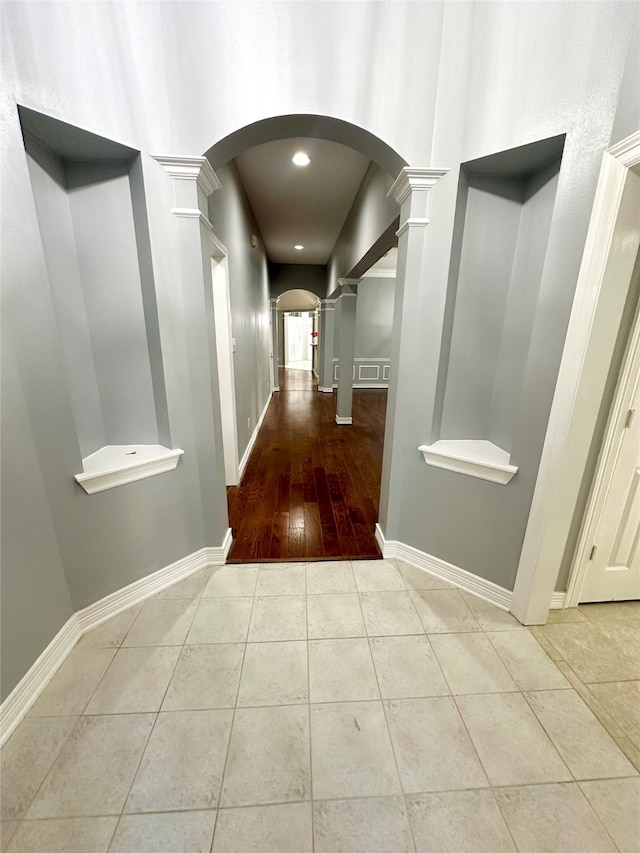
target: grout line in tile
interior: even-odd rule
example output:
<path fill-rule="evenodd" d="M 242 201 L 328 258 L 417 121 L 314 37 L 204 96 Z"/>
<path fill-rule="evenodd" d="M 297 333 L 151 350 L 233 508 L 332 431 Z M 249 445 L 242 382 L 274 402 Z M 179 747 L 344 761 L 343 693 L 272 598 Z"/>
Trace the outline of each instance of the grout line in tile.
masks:
<path fill-rule="evenodd" d="M 236 692 L 235 704 L 232 710 L 231 723 L 230 725 L 225 758 L 220 776 L 220 785 L 216 805 L 216 809 L 220 809 L 220 804 L 226 772 L 229 755 L 230 746 L 234 727 L 236 712 L 238 708 L 237 704 L 244 666 L 248 639 L 256 596 L 254 595 L 252 599 L 251 607 L 247 624 L 247 629 L 243 645 L 242 658 Z M 218 826 L 217 816 L 211 842 L 211 849 L 212 851 Z"/>

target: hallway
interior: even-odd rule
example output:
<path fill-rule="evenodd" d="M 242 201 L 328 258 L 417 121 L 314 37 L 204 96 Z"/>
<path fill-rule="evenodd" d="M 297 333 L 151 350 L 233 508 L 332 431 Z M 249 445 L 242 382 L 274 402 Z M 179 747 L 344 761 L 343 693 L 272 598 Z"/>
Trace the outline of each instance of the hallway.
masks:
<path fill-rule="evenodd" d="M 312 372 L 280 368 L 279 391 L 274 394 L 240 485 L 228 489 L 229 518 L 235 540 L 227 561 L 239 563 L 294 560 L 317 560 L 347 558 L 374 559 L 380 556 L 373 532 L 378 513 L 387 391 L 375 389 L 353 390 L 353 426 L 336 426 L 335 421 L 335 394 L 319 393 Z"/>

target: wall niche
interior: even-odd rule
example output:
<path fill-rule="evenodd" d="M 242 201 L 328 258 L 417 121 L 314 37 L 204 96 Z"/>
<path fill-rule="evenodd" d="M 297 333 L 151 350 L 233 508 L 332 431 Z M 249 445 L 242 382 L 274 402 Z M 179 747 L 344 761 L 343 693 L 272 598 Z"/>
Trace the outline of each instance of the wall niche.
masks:
<path fill-rule="evenodd" d="M 139 151 L 20 106 L 19 111 L 31 184 L 67 374 L 83 469 L 75 478 L 89 494 L 175 467 L 180 451 L 171 451 L 170 437 L 142 168 Z"/>
<path fill-rule="evenodd" d="M 420 447 L 428 464 L 507 484 L 517 471 L 510 458 L 514 430 L 536 313 L 565 139 L 564 134 L 461 164 L 448 287 L 445 333 L 441 358 L 433 442 Z"/>

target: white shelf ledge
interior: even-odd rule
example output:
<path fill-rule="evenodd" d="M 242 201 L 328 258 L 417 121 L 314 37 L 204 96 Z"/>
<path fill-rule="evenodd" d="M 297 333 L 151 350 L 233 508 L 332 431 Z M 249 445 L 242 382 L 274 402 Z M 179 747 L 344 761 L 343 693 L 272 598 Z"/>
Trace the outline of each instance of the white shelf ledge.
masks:
<path fill-rule="evenodd" d="M 92 494 L 172 470 L 176 468 L 179 457 L 185 452 L 180 449 L 172 450 L 160 445 L 112 445 L 104 447 L 83 459 L 83 473 L 75 475 L 75 479 L 88 494 Z"/>
<path fill-rule="evenodd" d="M 423 454 L 426 464 L 459 473 L 483 479 L 504 485 L 508 484 L 519 469 L 510 464 L 510 455 L 501 448 L 486 440 L 439 440 L 430 445 L 422 445 L 418 448 Z"/>

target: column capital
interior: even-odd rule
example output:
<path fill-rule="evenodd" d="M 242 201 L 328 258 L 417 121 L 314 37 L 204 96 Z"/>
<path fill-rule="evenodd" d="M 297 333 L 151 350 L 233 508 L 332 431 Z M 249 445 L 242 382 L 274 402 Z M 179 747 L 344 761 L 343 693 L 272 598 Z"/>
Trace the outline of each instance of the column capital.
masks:
<path fill-rule="evenodd" d="M 340 278 L 337 283 L 341 290 L 340 297 L 345 296 L 357 296 L 357 286 L 360 280 L 359 278 Z"/>
<path fill-rule="evenodd" d="M 153 159 L 160 163 L 170 176 L 175 180 L 194 180 L 207 196 L 222 187 L 219 180 L 207 158 L 196 156 L 151 155 Z"/>
<path fill-rule="evenodd" d="M 439 169 L 411 167 L 408 166 L 403 168 L 386 195 L 393 198 L 401 206 L 413 191 L 428 192 L 437 182 L 442 177 L 450 171 L 450 168 Z"/>

